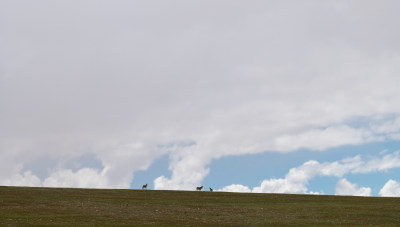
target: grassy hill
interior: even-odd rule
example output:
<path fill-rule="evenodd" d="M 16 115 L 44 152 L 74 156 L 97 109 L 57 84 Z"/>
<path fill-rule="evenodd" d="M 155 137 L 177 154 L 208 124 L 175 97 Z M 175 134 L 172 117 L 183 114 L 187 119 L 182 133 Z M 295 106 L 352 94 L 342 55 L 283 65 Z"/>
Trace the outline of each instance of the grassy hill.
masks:
<path fill-rule="evenodd" d="M 144 225 L 173 226 L 182 225 L 189 226 L 214 226 L 218 225 L 235 226 L 262 226 L 266 225 L 281 226 L 350 226 L 359 225 L 400 226 L 400 198 L 354 197 L 334 196 L 298 195 L 210 192 L 181 191 L 129 190 L 67 189 L 61 188 L 0 187 L 0 226 L 49 225 L 82 226 L 115 225 L 146 226 Z"/>

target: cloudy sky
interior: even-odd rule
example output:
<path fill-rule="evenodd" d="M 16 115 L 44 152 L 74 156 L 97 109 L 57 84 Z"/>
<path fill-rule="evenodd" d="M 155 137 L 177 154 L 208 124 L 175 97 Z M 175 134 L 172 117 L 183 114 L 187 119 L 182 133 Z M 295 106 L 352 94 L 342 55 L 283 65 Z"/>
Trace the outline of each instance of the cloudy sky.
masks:
<path fill-rule="evenodd" d="M 400 13 L 400 2 L 395 0 L 370 1 L 366 0 L 311 0 L 197 1 L 175 0 L 166 1 L 82 0 L 0 0 L 0 185 L 107 188 L 139 188 L 147 182 L 150 189 L 192 190 L 201 185 L 223 191 L 378 196 L 400 196 Z"/>

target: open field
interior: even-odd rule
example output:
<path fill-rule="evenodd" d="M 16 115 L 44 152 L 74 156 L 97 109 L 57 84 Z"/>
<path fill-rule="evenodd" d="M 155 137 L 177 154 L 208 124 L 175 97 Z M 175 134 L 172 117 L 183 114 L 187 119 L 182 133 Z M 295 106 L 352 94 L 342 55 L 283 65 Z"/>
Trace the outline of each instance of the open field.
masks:
<path fill-rule="evenodd" d="M 357 225 L 364 226 L 400 226 L 400 198 L 354 197 L 332 196 L 270 194 L 236 193 L 182 191 L 125 190 L 70 189 L 50 188 L 8 187 L 0 187 L 0 226 L 48 225 L 83 226 L 114 225 L 132 225 L 141 226 L 145 225 L 170 226 L 182 225 L 189 226 L 215 225 L 240 226 L 264 225 L 283 226 L 351 226 Z"/>

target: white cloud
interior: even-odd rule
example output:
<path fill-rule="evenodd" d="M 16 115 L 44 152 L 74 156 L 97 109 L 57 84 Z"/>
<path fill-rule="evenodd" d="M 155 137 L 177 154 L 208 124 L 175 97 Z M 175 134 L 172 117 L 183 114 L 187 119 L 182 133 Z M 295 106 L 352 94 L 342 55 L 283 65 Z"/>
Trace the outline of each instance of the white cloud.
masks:
<path fill-rule="evenodd" d="M 284 178 L 276 178 L 264 180 L 259 186 L 254 187 L 251 191 L 258 193 L 281 193 L 304 194 L 320 194 L 308 190 L 308 185 L 310 180 L 318 176 L 327 177 L 336 177 L 340 178 L 347 174 L 364 174 L 379 171 L 385 171 L 394 168 L 400 168 L 400 157 L 399 152 L 389 153 L 384 152 L 378 157 L 370 157 L 366 160 L 362 160 L 361 156 L 357 156 L 340 160 L 340 161 L 320 163 L 314 160 L 311 160 L 306 162 L 300 166 L 290 169 Z M 336 195 L 356 195 L 367 196 L 371 195 L 371 189 L 368 187 L 358 187 L 343 178 L 338 183 L 336 186 Z M 385 196 L 395 185 L 393 180 L 387 183 L 388 186 L 383 188 L 380 194 Z M 235 185 L 236 187 L 240 187 L 240 185 Z"/>
<path fill-rule="evenodd" d="M 203 178 L 209 173 L 209 169 L 205 167 L 212 160 L 206 156 L 201 155 L 206 151 L 202 150 L 199 146 L 195 144 L 191 144 L 190 146 L 176 147 L 171 153 L 171 160 L 169 168 L 172 172 L 171 180 L 162 175 L 154 180 L 154 189 L 183 189 L 187 190 L 192 189 L 197 185 L 200 185 Z"/>
<path fill-rule="evenodd" d="M 234 184 L 226 186 L 221 189 L 220 189 L 216 191 L 232 192 L 251 192 L 251 190 L 248 186 L 244 186 L 239 184 Z"/>
<path fill-rule="evenodd" d="M 88 168 L 84 168 L 74 172 L 69 169 L 65 169 L 54 172 L 48 177 L 41 182 L 40 178 L 33 174 L 29 171 L 27 171 L 22 174 L 14 174 L 11 178 L 4 180 L 0 182 L 1 185 L 20 186 L 47 187 L 68 187 L 91 188 L 125 188 L 129 185 L 119 185 L 111 184 L 108 180 L 104 175 L 104 172 L 100 172 L 97 170 Z"/>
<path fill-rule="evenodd" d="M 361 196 L 371 196 L 371 188 L 367 187 L 359 187 L 355 184 L 350 183 L 350 182 L 343 178 L 344 179 L 339 180 L 339 181 L 336 186 L 335 190 L 335 194 L 338 195 L 342 195 Z"/>
<path fill-rule="evenodd" d="M 350 172 L 355 173 L 367 173 L 375 171 L 387 171 L 387 170 L 400 167 L 400 151 L 389 154 L 383 155 L 382 157 L 378 158 L 379 157 L 372 158 L 369 160 L 365 162 L 361 162 Z"/>
<path fill-rule="evenodd" d="M 278 150 L 295 150 L 301 148 L 306 148 L 314 150 L 324 150 L 330 147 L 338 146 L 343 145 L 355 145 L 367 142 L 375 139 L 369 138 L 364 134 L 366 133 L 364 129 L 355 129 L 348 126 L 341 125 L 341 126 L 330 127 L 325 129 L 315 129 L 296 135 L 285 135 L 277 138 L 276 142 Z"/>
<path fill-rule="evenodd" d="M 389 180 L 381 189 L 379 192 L 380 197 L 381 196 L 388 197 L 400 197 L 400 183 L 394 180 Z"/>
<path fill-rule="evenodd" d="M 305 194 L 309 193 L 307 186 L 310 180 L 317 176 L 331 176 L 340 177 L 352 170 L 354 168 L 358 167 L 360 161 L 360 157 L 355 157 L 350 160 L 346 159 L 339 162 L 334 162 L 330 163 L 328 162 L 322 163 L 312 160 L 306 162 L 302 165 L 298 167 L 290 169 L 284 178 L 264 180 L 259 187 L 254 187 L 252 192 L 273 193 L 284 193 Z"/>
<path fill-rule="evenodd" d="M 190 188 L 199 184 L 209 172 L 207 166 L 215 159 L 223 156 L 256 153 L 267 151 L 288 152 L 300 148 L 322 150 L 336 146 L 399 138 L 398 117 L 400 113 L 399 98 L 400 47 L 397 40 L 399 15 L 396 9 L 399 3 L 395 1 L 381 2 L 314 1 L 305 4 L 294 1 L 253 1 L 249 3 L 234 2 L 226 6 L 226 2 L 202 1 L 189 3 L 184 1 L 158 2 L 101 1 L 94 5 L 79 1 L 27 1 L 21 2 L 1 1 L 0 13 L 2 17 L 0 51 L 0 169 L 0 180 L 4 181 L 23 174 L 29 161 L 38 157 L 55 156 L 69 158 L 91 153 L 100 160 L 104 168 L 97 172 L 56 172 L 68 169 L 60 162 L 43 179 L 57 175 L 59 179 L 102 175 L 107 186 L 128 187 L 136 171 L 146 169 L 158 156 L 170 154 L 172 178 L 161 176 L 155 180 L 157 188 Z M 293 190 L 294 185 L 307 182 L 308 176 L 303 181 L 279 180 L 268 182 L 281 191 Z M 196 145 L 170 149 L 158 145 L 193 141 Z M 362 117 L 373 123 L 359 126 L 350 125 L 347 120 Z M 54 180 L 55 184 L 64 185 L 63 180 Z M 307 174 L 316 175 L 310 170 L 304 170 Z M 377 119 L 389 115 L 391 119 Z M 329 175 L 330 168 L 322 168 Z M 388 169 L 397 164 L 388 164 Z M 83 185 L 76 182 L 71 185 Z"/>
<path fill-rule="evenodd" d="M 306 193 L 307 189 L 303 182 L 292 182 L 286 179 L 271 179 L 269 180 L 264 180 L 261 184 L 261 186 L 253 188 L 253 192 L 260 193 L 287 193 L 298 194 L 302 194 Z"/>
<path fill-rule="evenodd" d="M 62 169 L 51 173 L 52 174 L 42 181 L 41 181 L 39 177 L 33 174 L 29 171 L 27 171 L 22 174 L 14 174 L 11 178 L 4 180 L 0 182 L 1 185 L 20 186 L 48 187 L 88 188 L 128 188 L 130 185 L 126 185 L 126 181 L 120 181 L 120 184 L 116 184 L 115 182 L 110 182 L 105 170 L 101 171 L 101 172 L 95 169 L 88 168 L 84 168 L 76 171 L 75 172 L 70 169 Z"/>
<path fill-rule="evenodd" d="M 7 179 L 0 181 L 1 186 L 2 185 L 11 186 L 26 186 L 39 187 L 41 186 L 41 182 L 39 178 L 31 173 L 30 171 L 27 171 L 22 174 L 16 174 Z"/>
<path fill-rule="evenodd" d="M 97 171 L 98 170 L 88 168 L 84 168 L 76 172 L 69 170 L 60 170 L 51 174 L 51 175 L 43 181 L 43 186 L 48 187 L 68 187 L 91 188 L 125 188 L 130 185 L 116 185 L 107 183 L 108 179 L 103 175 L 105 174 Z"/>

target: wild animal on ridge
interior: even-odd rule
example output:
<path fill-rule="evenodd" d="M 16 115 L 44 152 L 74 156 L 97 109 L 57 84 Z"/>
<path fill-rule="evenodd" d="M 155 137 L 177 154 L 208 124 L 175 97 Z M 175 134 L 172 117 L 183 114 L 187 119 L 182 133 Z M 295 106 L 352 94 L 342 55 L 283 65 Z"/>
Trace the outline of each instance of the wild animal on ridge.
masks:
<path fill-rule="evenodd" d="M 142 186 L 142 189 L 147 189 L 147 184 L 148 186 L 147 182 L 146 184 Z"/>
<path fill-rule="evenodd" d="M 201 191 L 203 188 L 203 186 L 199 187 L 196 187 L 197 192 L 198 191 Z"/>
<path fill-rule="evenodd" d="M 213 192 L 213 189 L 211 187 L 209 188 L 210 192 Z"/>

